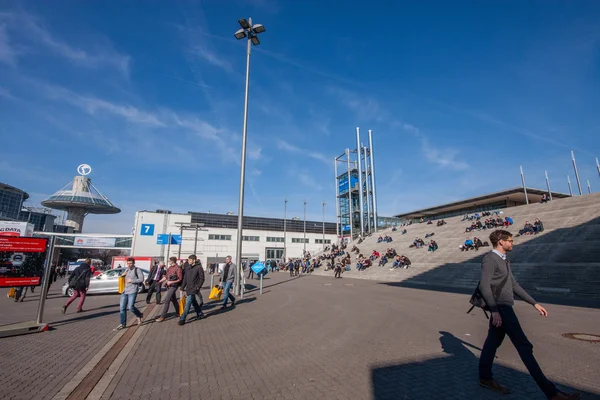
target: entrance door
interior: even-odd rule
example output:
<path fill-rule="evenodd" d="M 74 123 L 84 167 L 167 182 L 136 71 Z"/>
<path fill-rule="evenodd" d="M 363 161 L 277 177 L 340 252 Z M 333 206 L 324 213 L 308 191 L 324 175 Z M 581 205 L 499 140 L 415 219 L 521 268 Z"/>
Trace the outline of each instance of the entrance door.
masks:
<path fill-rule="evenodd" d="M 265 251 L 266 256 L 266 260 L 273 260 L 277 262 L 278 263 L 282 260 L 284 253 L 284 249 L 278 248 L 266 248 L 266 253 Z"/>

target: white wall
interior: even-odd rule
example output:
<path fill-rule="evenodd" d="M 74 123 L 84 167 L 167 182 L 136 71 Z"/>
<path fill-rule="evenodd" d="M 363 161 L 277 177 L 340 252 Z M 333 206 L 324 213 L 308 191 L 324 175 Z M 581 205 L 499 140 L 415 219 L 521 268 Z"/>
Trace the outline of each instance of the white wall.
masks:
<path fill-rule="evenodd" d="M 179 227 L 174 223 L 178 222 L 191 223 L 191 214 L 161 214 L 153 212 L 142 211 L 136 213 L 132 249 L 132 256 L 161 256 L 161 246 L 165 259 L 171 256 L 178 256 L 180 251 L 181 258 L 185 258 L 189 255 L 194 253 L 195 230 L 184 230 L 181 250 L 179 245 L 170 245 L 170 255 L 167 255 L 167 246 L 156 245 L 157 234 L 180 234 Z M 207 257 L 224 257 L 232 254 L 235 263 L 236 243 L 236 229 L 218 228 L 201 228 L 205 230 L 198 232 L 198 240 L 196 244 L 196 254 L 203 264 L 207 264 Z M 265 261 L 267 248 L 272 249 L 284 249 L 284 242 L 267 242 L 267 237 L 284 237 L 283 232 L 275 231 L 243 230 L 243 236 L 258 236 L 260 241 L 243 241 L 242 252 L 244 258 L 257 258 Z M 292 243 L 292 238 L 303 239 L 303 232 L 287 232 L 287 257 L 301 257 L 304 247 L 304 243 Z M 323 244 L 317 244 L 314 240 L 323 238 L 323 234 L 307 233 L 305 238 L 309 239 L 305 249 L 313 254 L 323 249 Z M 154 235 L 141 235 L 142 224 L 154 224 Z M 209 235 L 230 235 L 232 240 L 209 240 Z M 335 243 L 337 235 L 331 234 L 326 234 L 325 239 Z M 163 229 L 166 217 L 167 227 Z"/>

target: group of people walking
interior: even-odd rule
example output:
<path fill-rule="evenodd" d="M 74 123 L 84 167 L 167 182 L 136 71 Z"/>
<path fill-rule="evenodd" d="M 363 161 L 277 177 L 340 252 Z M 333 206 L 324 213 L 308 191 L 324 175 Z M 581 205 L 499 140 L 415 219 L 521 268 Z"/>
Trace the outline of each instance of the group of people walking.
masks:
<path fill-rule="evenodd" d="M 153 265 L 146 279 L 141 269 L 135 266 L 135 259 L 131 257 L 127 259 L 127 267 L 120 277 L 125 279 L 125 285 L 120 298 L 120 323 L 116 330 L 127 328 L 127 313 L 128 309 L 135 317 L 136 324 L 142 324 L 144 320 L 143 314 L 135 305 L 140 285 L 148 285 L 148 292 L 146 298 L 146 304 L 150 304 L 153 295 L 155 295 L 157 305 L 164 305 L 156 322 L 165 322 L 171 303 L 179 317 L 179 325 L 185 325 L 189 313 L 193 306 L 197 321 L 205 316 L 202 309 L 204 302 L 200 291 L 205 281 L 205 273 L 201 263 L 195 255 L 190 255 L 182 265 L 177 264 L 177 257 L 170 257 L 168 269 L 164 262 Z M 72 295 L 62 308 L 63 315 L 69 307 L 79 297 L 77 313 L 84 312 L 83 307 L 93 272 L 90 264 L 91 260 L 87 260 L 72 272 L 69 278 L 69 286 L 73 291 Z M 228 255 L 220 277 L 218 286 L 222 289 L 224 298 L 221 309 L 227 308 L 229 300 L 234 307 L 236 300 L 231 291 L 232 285 L 236 278 L 237 268 Z M 182 313 L 179 312 L 179 301 L 177 295 L 178 290 L 180 294 L 180 298 L 185 299 L 185 305 Z M 162 290 L 164 285 L 166 290 L 164 302 Z"/>
<path fill-rule="evenodd" d="M 200 291 L 205 281 L 205 272 L 200 262 L 195 255 L 190 255 L 182 266 L 178 265 L 176 257 L 170 257 L 168 269 L 163 261 L 153 266 L 146 281 L 149 288 L 145 303 L 150 304 L 153 295 L 155 292 L 157 305 L 163 305 L 160 315 L 155 321 L 159 323 L 165 321 L 172 303 L 179 318 L 178 324 L 181 326 L 185 324 L 189 313 L 193 307 L 196 314 L 196 320 L 201 320 L 204 316 L 202 309 L 204 302 Z M 139 285 L 144 283 L 143 275 L 135 265 L 135 260 L 131 257 L 127 261 L 128 269 L 121 275 L 125 278 L 126 286 L 121 296 L 120 307 L 120 324 L 117 329 L 126 329 L 127 315 L 127 310 L 131 311 L 136 318 L 137 325 L 143 323 L 143 315 L 135 306 L 135 302 Z M 223 291 L 224 300 L 220 309 L 226 309 L 229 300 L 232 306 L 235 306 L 235 298 L 231 292 L 232 285 L 236 277 L 236 266 L 228 255 L 220 279 L 219 286 Z M 185 305 L 182 313 L 180 313 L 177 295 L 179 289 L 181 299 L 185 299 Z M 162 289 L 163 283 L 167 289 L 163 303 L 162 301 Z"/>

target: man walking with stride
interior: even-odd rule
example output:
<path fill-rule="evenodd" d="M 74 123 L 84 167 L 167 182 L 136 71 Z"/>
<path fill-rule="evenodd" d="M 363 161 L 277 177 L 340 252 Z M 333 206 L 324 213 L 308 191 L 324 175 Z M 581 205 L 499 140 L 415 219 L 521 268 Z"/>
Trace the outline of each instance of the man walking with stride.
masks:
<path fill-rule="evenodd" d="M 127 259 L 127 267 L 121 276 L 125 278 L 125 282 L 126 284 L 120 300 L 120 325 L 116 328 L 119 330 L 126 328 L 127 316 L 127 308 L 135 315 L 138 326 L 141 325 L 143 321 L 143 315 L 135 306 L 136 299 L 139 287 L 144 281 L 144 276 L 142 271 L 135 266 L 135 259 L 131 257 Z"/>
<path fill-rule="evenodd" d="M 513 245 L 513 238 L 510 232 L 502 230 L 495 230 L 490 236 L 490 241 L 494 249 L 484 257 L 482 264 L 480 287 L 481 294 L 490 310 L 491 315 L 488 334 L 481 353 L 479 365 L 479 377 L 481 386 L 503 394 L 510 393 L 509 389 L 500 385 L 493 379 L 492 369 L 493 361 L 496 353 L 506 334 L 510 338 L 524 364 L 533 378 L 547 398 L 553 400 L 580 400 L 580 393 L 566 394 L 558 391 L 554 384 L 546 378 L 533 354 L 533 346 L 527 338 L 513 309 L 514 301 L 514 294 L 535 307 L 542 317 L 548 317 L 547 311 L 539 304 L 518 284 L 511 271 L 510 263 L 506 257 L 506 253 L 512 251 Z"/>

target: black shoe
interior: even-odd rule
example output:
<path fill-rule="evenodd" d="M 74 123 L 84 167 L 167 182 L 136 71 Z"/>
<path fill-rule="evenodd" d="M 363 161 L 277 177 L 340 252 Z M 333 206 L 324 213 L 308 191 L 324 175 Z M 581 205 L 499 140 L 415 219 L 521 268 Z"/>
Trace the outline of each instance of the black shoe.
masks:
<path fill-rule="evenodd" d="M 478 384 L 482 387 L 490 389 L 498 393 L 503 394 L 509 394 L 510 390 L 506 387 L 504 387 L 500 385 L 494 380 L 488 380 L 480 379 Z"/>
<path fill-rule="evenodd" d="M 196 320 L 200 320 L 204 318 L 205 316 L 205 314 L 203 313 L 199 313 L 201 314 L 197 314 Z"/>
<path fill-rule="evenodd" d="M 185 320 L 179 320 L 178 323 L 179 326 L 181 326 L 185 325 Z"/>
<path fill-rule="evenodd" d="M 228 307 L 224 305 L 219 309 L 223 310 L 227 308 Z"/>
<path fill-rule="evenodd" d="M 235 299 L 231 301 L 231 307 L 234 307 L 235 305 L 236 300 Z"/>
<path fill-rule="evenodd" d="M 67 308 L 68 307 L 64 306 L 61 308 L 62 314 L 65 314 L 67 309 Z"/>

